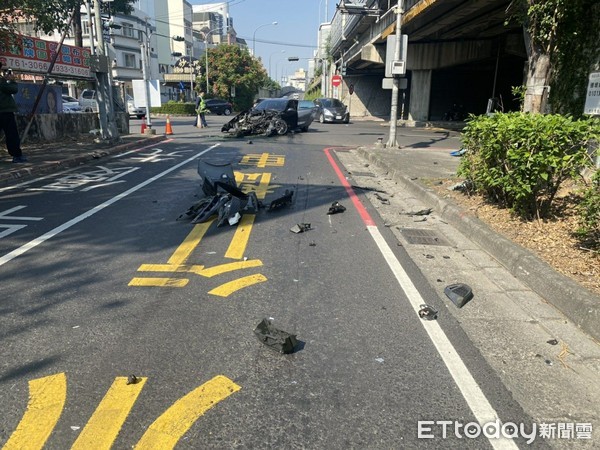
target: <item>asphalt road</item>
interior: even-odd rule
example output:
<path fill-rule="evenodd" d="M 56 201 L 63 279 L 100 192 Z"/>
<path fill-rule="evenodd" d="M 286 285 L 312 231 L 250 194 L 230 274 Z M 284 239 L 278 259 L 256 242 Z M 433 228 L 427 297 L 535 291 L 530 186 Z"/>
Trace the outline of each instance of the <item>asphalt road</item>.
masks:
<path fill-rule="evenodd" d="M 226 139 L 219 130 L 224 117 L 209 117 L 210 130 L 199 131 L 175 119 L 176 134 L 168 141 L 37 180 L 2 194 L 0 248 L 1 299 L 0 308 L 0 443 L 9 448 L 98 448 L 306 448 L 515 448 L 525 443 L 522 438 L 511 440 L 466 437 L 462 426 L 471 423 L 466 433 L 476 434 L 480 422 L 532 423 L 450 315 L 431 322 L 418 318 L 419 305 L 436 295 L 362 193 L 352 190 L 352 180 L 337 157 L 343 146 L 372 143 L 388 131 L 376 124 L 314 125 L 309 132 L 273 138 Z M 199 160 L 215 163 L 232 162 L 241 188 L 254 191 L 266 205 L 289 189 L 294 191 L 293 204 L 278 211 L 244 215 L 239 225 L 192 224 L 177 217 L 200 198 L 200 179 L 195 169 Z M 298 337 L 299 345 L 293 354 L 283 356 L 259 342 L 252 331 L 264 317 L 272 317 L 276 325 Z M 399 139 L 414 139 L 439 148 L 454 148 L 459 141 L 443 132 L 401 131 Z M 347 208 L 343 214 L 327 215 L 328 207 L 337 200 Z M 298 223 L 311 223 L 311 230 L 296 235 L 289 229 Z"/>

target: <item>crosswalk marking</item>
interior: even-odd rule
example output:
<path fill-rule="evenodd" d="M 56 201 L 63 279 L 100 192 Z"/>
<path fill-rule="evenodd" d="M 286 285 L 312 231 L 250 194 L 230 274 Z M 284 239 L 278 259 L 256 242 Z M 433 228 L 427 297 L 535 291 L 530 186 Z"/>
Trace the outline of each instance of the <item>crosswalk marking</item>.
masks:
<path fill-rule="evenodd" d="M 36 450 L 42 448 L 53 430 L 62 413 L 66 398 L 67 387 L 65 373 L 54 375 L 30 381 L 29 386 L 29 400 L 26 411 L 16 429 L 4 446 L 2 450 Z"/>
<path fill-rule="evenodd" d="M 92 448 L 96 450 L 110 449 L 129 413 L 136 401 L 144 386 L 147 379 L 146 377 L 138 377 L 136 383 L 127 384 L 127 377 L 116 377 L 113 383 L 83 430 L 74 444 L 71 450 L 87 450 Z"/>
<path fill-rule="evenodd" d="M 134 448 L 138 450 L 163 450 L 172 449 L 193 424 L 208 410 L 235 392 L 242 388 L 229 379 L 223 376 L 216 376 L 177 401 L 152 424 Z"/>

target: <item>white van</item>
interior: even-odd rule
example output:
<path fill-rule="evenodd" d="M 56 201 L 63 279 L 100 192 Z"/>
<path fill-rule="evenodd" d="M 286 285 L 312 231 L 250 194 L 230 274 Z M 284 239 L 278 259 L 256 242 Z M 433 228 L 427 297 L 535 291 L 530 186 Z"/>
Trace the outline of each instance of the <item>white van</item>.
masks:
<path fill-rule="evenodd" d="M 78 100 L 81 107 L 84 112 L 98 112 L 98 104 L 96 98 L 96 91 L 94 90 L 86 89 L 82 91 L 82 92 Z"/>

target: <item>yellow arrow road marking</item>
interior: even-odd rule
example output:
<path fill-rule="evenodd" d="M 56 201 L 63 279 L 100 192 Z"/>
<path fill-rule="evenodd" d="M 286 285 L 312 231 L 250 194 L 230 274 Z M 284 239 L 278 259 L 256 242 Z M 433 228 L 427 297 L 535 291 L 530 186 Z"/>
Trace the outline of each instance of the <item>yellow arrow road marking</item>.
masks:
<path fill-rule="evenodd" d="M 54 375 L 30 381 L 29 386 L 29 400 L 26 411 L 16 429 L 4 446 L 2 450 L 23 449 L 31 450 L 41 449 L 50 435 L 62 412 L 65 403 L 67 387 L 65 373 Z"/>
<path fill-rule="evenodd" d="M 248 243 L 256 215 L 252 214 L 244 214 L 238 224 L 233 238 L 225 254 L 225 258 L 236 259 L 241 259 L 243 256 Z"/>
<path fill-rule="evenodd" d="M 128 286 L 149 287 L 184 287 L 188 284 L 189 280 L 187 279 L 163 278 L 147 278 L 135 277 L 129 282 Z"/>
<path fill-rule="evenodd" d="M 264 275 L 260 274 L 256 274 L 237 279 L 227 283 L 221 285 L 215 288 L 208 292 L 210 294 L 219 296 L 226 297 L 235 292 L 243 288 L 256 284 L 267 281 L 267 279 Z"/>
<path fill-rule="evenodd" d="M 153 423 L 135 446 L 135 450 L 146 450 L 150 449 L 163 450 L 172 449 L 195 422 L 208 410 L 235 392 L 242 388 L 226 377 L 222 376 L 216 376 L 177 401 Z"/>
<path fill-rule="evenodd" d="M 263 264 L 261 260 L 247 260 L 236 262 L 223 264 L 208 268 L 203 269 L 199 274 L 209 278 L 225 273 L 237 270 L 262 266 Z"/>
<path fill-rule="evenodd" d="M 134 384 L 127 385 L 127 377 L 116 377 L 112 385 L 108 391 L 74 444 L 71 450 L 81 450 L 96 449 L 94 450 L 110 449 L 129 413 L 143 388 L 147 378 L 143 377 L 138 378 L 139 381 Z"/>
<path fill-rule="evenodd" d="M 193 273 L 201 275 L 204 268 L 204 265 L 183 265 L 161 264 L 142 264 L 138 269 L 138 271 L 145 272 L 162 272 Z"/>
<path fill-rule="evenodd" d="M 178 247 L 168 261 L 168 264 L 179 265 L 184 263 L 199 243 L 214 220 L 213 219 L 203 223 L 196 224 L 192 230 L 185 239 L 183 243 Z"/>

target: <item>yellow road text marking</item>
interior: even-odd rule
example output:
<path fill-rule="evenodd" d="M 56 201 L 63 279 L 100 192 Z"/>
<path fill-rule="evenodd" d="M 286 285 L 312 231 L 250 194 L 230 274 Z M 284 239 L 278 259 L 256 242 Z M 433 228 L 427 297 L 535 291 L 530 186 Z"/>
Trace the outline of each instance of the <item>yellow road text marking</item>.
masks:
<path fill-rule="evenodd" d="M 147 378 L 141 376 L 135 384 L 127 384 L 127 377 L 116 377 L 112 385 L 108 391 L 74 444 L 70 450 L 85 450 L 93 448 L 94 450 L 110 449 L 129 413 L 143 388 Z"/>
<path fill-rule="evenodd" d="M 193 424 L 208 410 L 242 388 L 226 377 L 222 376 L 216 376 L 177 401 L 153 423 L 135 446 L 135 450 L 148 450 L 152 449 L 161 450 L 172 449 Z"/>
<path fill-rule="evenodd" d="M 168 264 L 178 265 L 184 263 L 199 243 L 210 226 L 214 219 L 204 223 L 196 224 L 192 230 L 185 239 L 183 243 L 178 247 L 168 261 Z"/>
<path fill-rule="evenodd" d="M 30 381 L 29 386 L 29 400 L 26 411 L 16 429 L 4 446 L 2 450 L 22 449 L 33 450 L 42 448 L 50 435 L 60 417 L 65 403 L 67 387 L 65 373 L 54 375 Z"/>
<path fill-rule="evenodd" d="M 263 282 L 267 281 L 267 279 L 264 275 L 260 274 L 256 274 L 240 278 L 227 283 L 221 285 L 215 288 L 208 292 L 209 294 L 216 295 L 222 297 L 226 297 L 235 292 L 241 289 Z"/>
<path fill-rule="evenodd" d="M 128 286 L 145 287 L 184 287 L 188 284 L 189 280 L 187 279 L 163 278 L 147 278 L 135 277 L 129 282 Z"/>
<path fill-rule="evenodd" d="M 161 264 L 142 264 L 138 269 L 138 271 L 145 272 L 160 272 L 183 273 L 192 273 L 200 275 L 204 269 L 204 265 L 183 265 Z"/>
<path fill-rule="evenodd" d="M 244 255 L 250 236 L 256 215 L 252 214 L 244 214 L 237 226 L 236 230 L 229 246 L 225 254 L 225 258 L 236 259 L 241 259 Z"/>
<path fill-rule="evenodd" d="M 240 163 L 244 165 L 251 165 L 259 168 L 263 168 L 268 166 L 283 167 L 285 162 L 285 156 L 281 155 L 272 155 L 268 153 L 263 153 L 259 154 L 250 154 L 246 155 L 241 159 Z"/>

